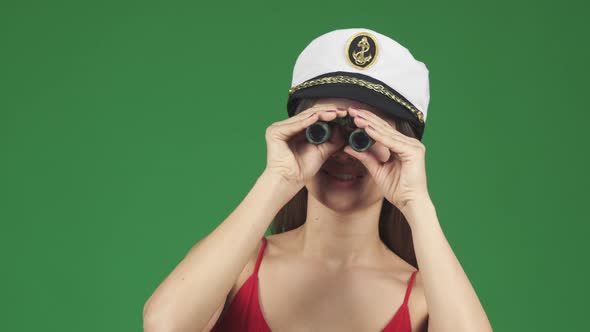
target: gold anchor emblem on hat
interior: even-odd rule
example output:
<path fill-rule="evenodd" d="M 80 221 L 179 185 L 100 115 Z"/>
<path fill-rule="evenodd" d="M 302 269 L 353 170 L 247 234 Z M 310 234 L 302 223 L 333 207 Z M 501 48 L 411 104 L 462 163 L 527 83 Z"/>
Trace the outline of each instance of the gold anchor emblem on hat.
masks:
<path fill-rule="evenodd" d="M 370 34 L 365 32 L 361 32 L 352 36 L 348 41 L 345 52 L 346 57 L 350 64 L 359 69 L 365 69 L 372 65 L 375 61 L 378 53 L 378 48 L 375 37 Z"/>
<path fill-rule="evenodd" d="M 368 54 L 370 55 L 366 58 L 364 54 L 370 50 L 370 45 L 368 41 L 366 36 L 364 36 L 357 44 L 357 46 L 361 48 L 358 52 L 354 52 L 354 50 L 352 55 L 354 59 L 357 64 L 362 66 L 363 65 L 372 59 L 372 55 Z"/>

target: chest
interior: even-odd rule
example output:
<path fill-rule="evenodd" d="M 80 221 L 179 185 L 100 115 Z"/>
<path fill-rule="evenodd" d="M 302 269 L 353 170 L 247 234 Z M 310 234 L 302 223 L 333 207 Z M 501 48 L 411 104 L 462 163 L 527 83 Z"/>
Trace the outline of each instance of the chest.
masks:
<path fill-rule="evenodd" d="M 259 302 L 264 318 L 273 331 L 340 331 L 381 331 L 393 318 L 403 301 L 405 286 L 401 281 L 397 282 L 379 273 L 372 273 L 364 271 L 353 271 L 342 274 L 336 274 L 327 272 L 309 271 L 305 269 L 289 269 L 288 271 L 274 270 L 260 271 L 259 275 L 258 292 Z"/>

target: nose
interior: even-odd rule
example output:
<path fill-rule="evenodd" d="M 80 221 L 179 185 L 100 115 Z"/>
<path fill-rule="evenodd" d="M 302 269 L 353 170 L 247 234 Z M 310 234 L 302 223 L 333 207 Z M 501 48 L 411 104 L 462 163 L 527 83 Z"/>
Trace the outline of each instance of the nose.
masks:
<path fill-rule="evenodd" d="M 342 147 L 331 155 L 330 158 L 341 163 L 344 163 L 356 160 L 357 159 L 344 152 L 344 148 L 349 144 L 346 140 L 347 136 L 351 130 L 348 130 L 337 125 L 332 135 L 338 136 L 337 140 L 342 142 Z"/>
<path fill-rule="evenodd" d="M 330 158 L 341 163 L 353 162 L 357 159 L 343 151 L 344 149 L 344 147 L 339 150 L 333 153 Z"/>

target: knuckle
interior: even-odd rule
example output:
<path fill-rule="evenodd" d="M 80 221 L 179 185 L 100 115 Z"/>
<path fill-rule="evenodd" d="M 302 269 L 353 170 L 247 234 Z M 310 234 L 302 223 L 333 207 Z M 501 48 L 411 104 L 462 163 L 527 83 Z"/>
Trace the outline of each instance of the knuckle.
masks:
<path fill-rule="evenodd" d="M 273 125 L 266 127 L 265 136 L 268 138 L 272 137 L 274 134 L 276 130 L 276 126 Z"/>
<path fill-rule="evenodd" d="M 418 147 L 417 145 L 419 152 L 420 150 L 420 153 L 424 154 L 426 152 L 426 148 L 424 144 L 420 143 L 419 145 L 418 143 Z"/>

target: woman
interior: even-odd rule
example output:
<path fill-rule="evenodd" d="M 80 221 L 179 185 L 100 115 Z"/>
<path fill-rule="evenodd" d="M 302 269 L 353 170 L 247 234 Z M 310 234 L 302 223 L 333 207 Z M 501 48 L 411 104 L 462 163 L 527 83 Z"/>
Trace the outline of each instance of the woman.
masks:
<path fill-rule="evenodd" d="M 444 237 L 427 189 L 425 169 L 425 148 L 421 142 L 428 101 L 427 70 L 404 49 L 390 38 L 368 29 L 343 29 L 324 34 L 310 43 L 298 58 L 288 102 L 289 118 L 272 124 L 266 130 L 267 162 L 265 169 L 243 201 L 216 229 L 195 245 L 146 302 L 144 309 L 144 330 L 149 331 L 424 331 L 450 332 L 465 331 L 492 331 L 488 319 L 468 279 Z M 347 116 L 374 141 L 367 151 L 356 151 L 349 145 L 347 128 L 335 126 L 330 139 L 322 144 L 312 144 L 306 140 L 305 129 L 319 121 L 329 122 Z M 273 220 L 273 235 L 264 238 L 264 233 Z M 337 59 L 344 44 L 343 59 Z"/>

